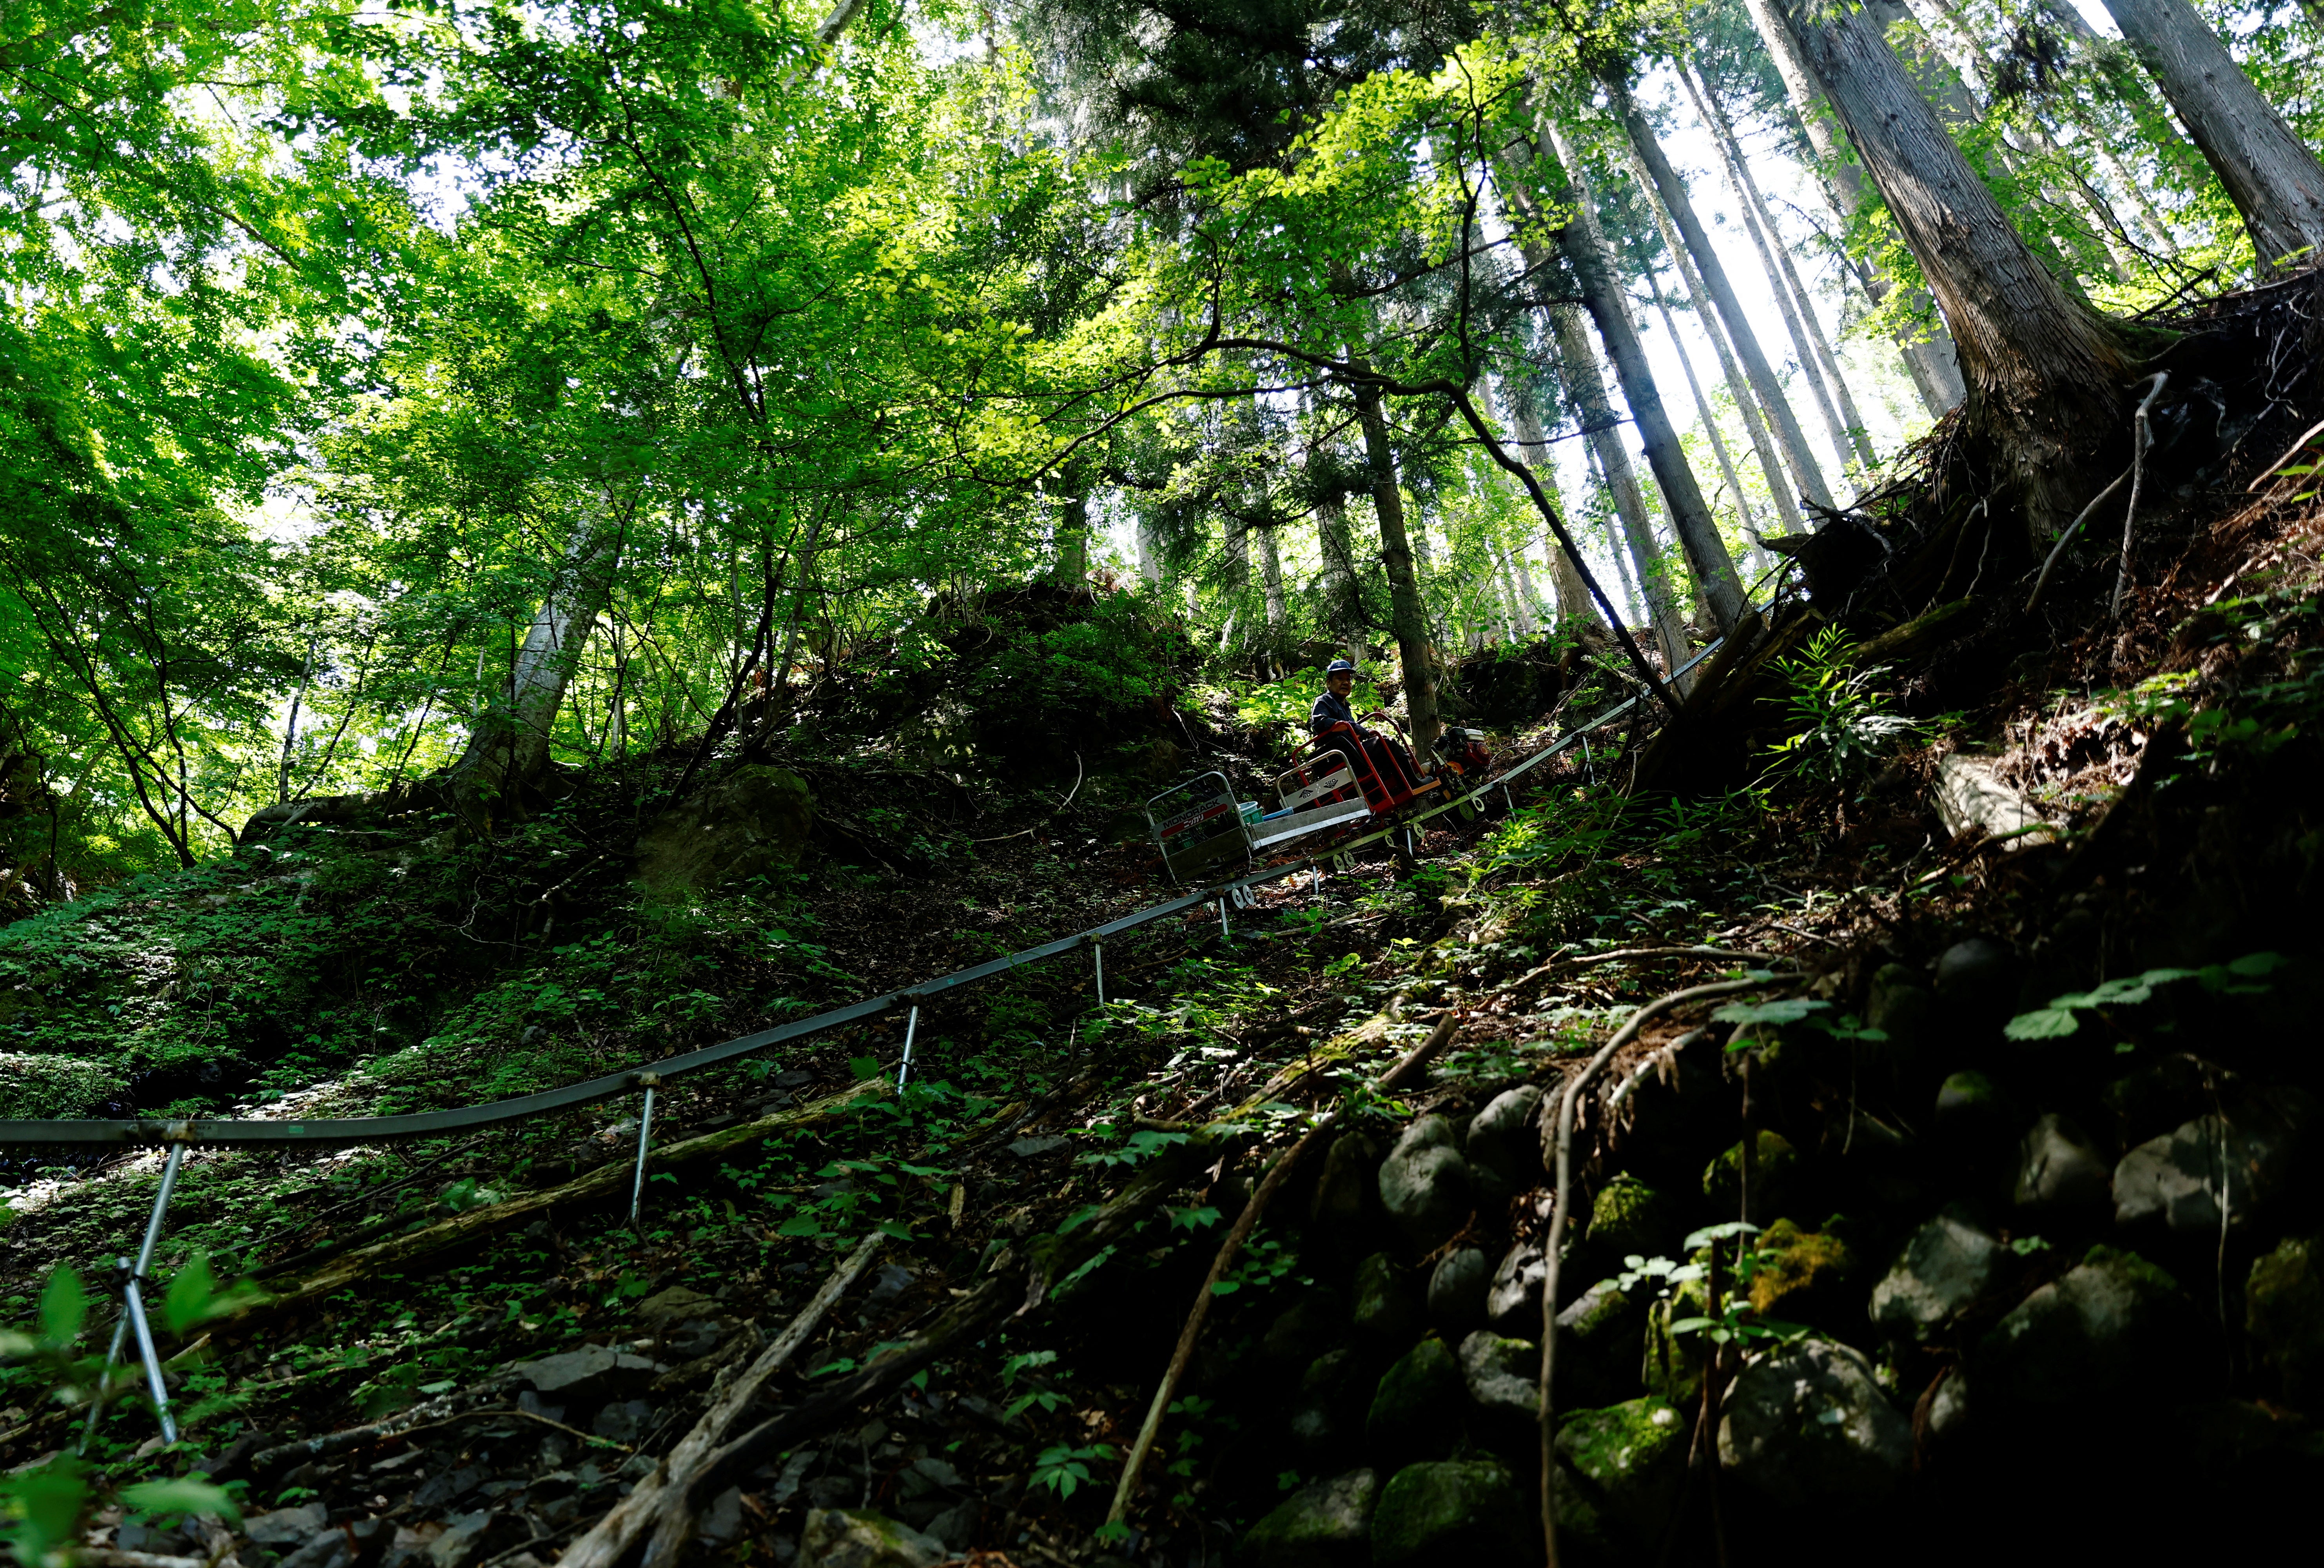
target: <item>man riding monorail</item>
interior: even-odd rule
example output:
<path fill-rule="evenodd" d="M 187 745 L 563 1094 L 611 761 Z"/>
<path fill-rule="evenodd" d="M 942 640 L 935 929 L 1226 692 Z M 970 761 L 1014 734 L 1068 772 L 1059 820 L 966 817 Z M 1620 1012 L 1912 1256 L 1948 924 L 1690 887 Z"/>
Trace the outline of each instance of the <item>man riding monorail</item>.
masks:
<path fill-rule="evenodd" d="M 1360 744 L 1383 782 L 1400 781 L 1406 791 L 1425 781 L 1411 753 L 1397 737 L 1367 729 L 1358 719 L 1348 701 L 1358 670 L 1351 661 L 1343 659 L 1333 661 L 1325 669 L 1325 690 L 1316 697 L 1311 714 L 1310 731 L 1321 742 L 1337 725 L 1347 725 L 1347 733 Z M 1385 717 L 1376 711 L 1366 717 Z"/>

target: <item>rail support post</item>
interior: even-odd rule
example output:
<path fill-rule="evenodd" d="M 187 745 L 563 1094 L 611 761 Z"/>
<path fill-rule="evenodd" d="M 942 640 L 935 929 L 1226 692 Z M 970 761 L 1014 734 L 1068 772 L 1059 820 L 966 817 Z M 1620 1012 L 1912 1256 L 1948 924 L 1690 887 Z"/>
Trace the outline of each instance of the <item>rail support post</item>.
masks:
<path fill-rule="evenodd" d="M 641 1211 L 643 1186 L 650 1142 L 651 1125 L 657 1090 L 661 1081 L 658 1074 L 646 1073 L 639 1075 L 639 1081 L 645 1093 L 640 1120 L 630 1221 L 633 1229 L 639 1225 Z"/>
<path fill-rule="evenodd" d="M 92 1398 L 78 1450 L 85 1453 L 101 1416 L 112 1370 L 121 1357 L 128 1336 L 134 1332 L 151 1397 L 159 1418 L 165 1443 L 177 1441 L 177 1427 L 169 1405 L 166 1386 L 144 1309 L 141 1287 L 147 1277 L 187 1148 L 184 1127 L 174 1124 L 169 1130 L 173 1139 L 142 1244 L 134 1262 L 124 1257 L 116 1261 L 122 1275 L 123 1310 Z"/>
<path fill-rule="evenodd" d="M 1230 939 L 1231 936 L 1227 912 L 1227 899 L 1222 896 L 1217 902 L 1222 941 Z"/>
<path fill-rule="evenodd" d="M 905 1086 L 910 1067 L 919 1008 L 915 1002 L 908 1012 L 907 1033 L 897 1084 L 898 1093 L 901 1093 Z"/>
<path fill-rule="evenodd" d="M 1103 962 L 1103 943 L 1093 938 L 1092 942 L 1094 968 L 1095 993 L 1098 1006 L 1102 1009 L 1106 1004 L 1105 983 Z"/>

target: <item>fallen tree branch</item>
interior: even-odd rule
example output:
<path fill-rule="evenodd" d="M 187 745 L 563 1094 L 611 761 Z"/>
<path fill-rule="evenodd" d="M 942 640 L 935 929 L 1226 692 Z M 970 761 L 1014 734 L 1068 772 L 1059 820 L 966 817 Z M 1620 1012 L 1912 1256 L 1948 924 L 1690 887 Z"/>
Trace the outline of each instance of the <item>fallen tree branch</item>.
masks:
<path fill-rule="evenodd" d="M 1029 1248 L 1020 1286 L 1013 1251 L 1003 1251 L 985 1278 L 918 1335 L 792 1409 L 779 1413 L 718 1449 L 693 1472 L 682 1506 L 694 1510 L 761 1462 L 867 1401 L 882 1398 L 940 1357 L 984 1335 L 1002 1317 L 1026 1314 L 1039 1306 L 1057 1282 L 1123 1236 L 1164 1198 L 1182 1185 L 1194 1162 L 1211 1152 L 1231 1130 L 1218 1126 L 1158 1155 L 1091 1220 L 1068 1231 L 1043 1237 Z M 691 1544 L 658 1532 L 642 1557 L 643 1568 L 673 1568 Z"/>
<path fill-rule="evenodd" d="M 1558 1102 L 1554 1129 L 1555 1189 L 1552 1218 L 1544 1250 L 1542 1359 L 1537 1405 L 1540 1436 L 1541 1512 L 1548 1568 L 1559 1568 L 1554 1515 L 1554 1414 L 1552 1395 L 1556 1342 L 1557 1296 L 1560 1279 L 1560 1249 L 1571 1210 L 1572 1192 L 1571 1150 L 1574 1106 L 1583 1088 L 1651 1019 L 1687 1002 L 1804 978 L 1793 973 L 1711 982 L 1666 994 L 1639 1007 L 1578 1074 L 1567 1081 Z"/>
<path fill-rule="evenodd" d="M 1558 955 L 1516 979 L 1487 993 L 1480 1001 L 1492 1001 L 1514 994 L 1561 967 L 1587 968 L 1611 962 L 1666 957 L 1684 957 L 1748 963 L 1784 963 L 1785 955 L 1747 951 L 1737 951 L 1702 945 L 1665 945 L 1652 947 L 1620 949 L 1592 955 Z"/>
<path fill-rule="evenodd" d="M 221 1320 L 219 1330 L 236 1333 L 255 1322 L 316 1303 L 380 1273 L 396 1270 L 423 1259 L 518 1227 L 558 1208 L 601 1201 L 622 1194 L 632 1181 L 632 1166 L 618 1159 L 561 1185 L 469 1211 L 424 1229 L 401 1235 L 343 1257 L 331 1268 Z M 650 1151 L 649 1168 L 666 1169 L 721 1156 L 782 1130 L 823 1124 L 847 1112 L 859 1102 L 885 1092 L 884 1080 L 871 1079 L 815 1102 Z"/>
<path fill-rule="evenodd" d="M 1269 1204 L 1301 1159 L 1338 1121 L 1337 1108 L 1325 1113 L 1267 1173 L 1219 1249 L 1183 1326 L 1172 1357 L 1128 1457 L 1108 1515 L 1109 1524 L 1123 1518 L 1159 1426 L 1190 1361 L 1218 1286 Z M 1459 1015 L 1449 1010 L 1440 1017 L 1428 1037 L 1379 1080 L 1374 1088 L 1384 1092 L 1418 1075 L 1453 1037 Z"/>
<path fill-rule="evenodd" d="M 680 1545 L 692 1533 L 696 1514 L 687 1503 L 692 1493 L 692 1479 L 746 1413 L 765 1385 L 815 1333 L 832 1307 L 870 1267 L 884 1238 L 875 1231 L 853 1250 L 771 1344 L 719 1394 L 687 1436 L 617 1506 L 558 1557 L 563 1568 L 613 1568 L 651 1529 L 658 1550 L 665 1537 L 675 1535 Z"/>

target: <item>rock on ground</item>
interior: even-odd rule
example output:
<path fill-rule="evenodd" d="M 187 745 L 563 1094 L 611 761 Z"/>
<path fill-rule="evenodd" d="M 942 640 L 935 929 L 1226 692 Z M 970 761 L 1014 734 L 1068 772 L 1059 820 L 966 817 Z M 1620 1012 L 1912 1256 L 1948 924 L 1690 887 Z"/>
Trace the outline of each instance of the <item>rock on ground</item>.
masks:
<path fill-rule="evenodd" d="M 2310 1238 L 2291 1238 L 2253 1263 L 2246 1290 L 2246 1329 L 2265 1362 L 2282 1380 L 2283 1393 L 2295 1406 L 2312 1408 L 2324 1396 L 2324 1243 Z"/>
<path fill-rule="evenodd" d="M 1861 1352 L 1828 1341 L 1805 1340 L 1761 1357 L 1748 1365 L 1733 1385 L 1718 1437 L 1722 1469 L 1783 1508 L 1852 1511 L 1878 1504 L 1892 1494 L 1910 1468 L 1914 1445 L 1910 1423 L 1888 1403 Z"/>
<path fill-rule="evenodd" d="M 2280 1089 L 2250 1110 L 2231 1117 L 2207 1115 L 2132 1148 L 2118 1164 L 2112 1181 L 2116 1222 L 2127 1226 L 2158 1219 L 2172 1231 L 2215 1237 L 2222 1227 L 2219 1192 L 2226 1191 L 2227 1227 L 2243 1227 L 2286 1183 L 2309 1109 L 2307 1095 Z"/>
<path fill-rule="evenodd" d="M 1542 1092 L 1537 1086 L 1527 1084 L 1506 1091 L 1487 1103 L 1471 1121 L 1465 1137 L 1466 1158 L 1480 1194 L 1491 1201 L 1503 1201 L 1536 1185 L 1542 1177 L 1540 1136 L 1534 1123 L 1541 1104 Z"/>
<path fill-rule="evenodd" d="M 1520 1336 L 1539 1332 L 1541 1322 L 1541 1295 L 1545 1272 L 1540 1248 L 1519 1243 L 1511 1247 L 1497 1268 L 1488 1292 L 1488 1322 L 1500 1334 Z"/>
<path fill-rule="evenodd" d="M 1422 1319 L 1422 1304 L 1409 1277 L 1394 1259 L 1384 1253 L 1375 1253 L 1358 1264 L 1351 1318 L 1357 1333 L 1385 1346 L 1403 1344 L 1419 1332 Z"/>
<path fill-rule="evenodd" d="M 1364 1568 L 1370 1559 L 1370 1525 L 1379 1489 L 1375 1471 L 1361 1469 L 1304 1488 L 1259 1521 L 1247 1534 L 1235 1561 L 1250 1568 Z"/>
<path fill-rule="evenodd" d="M 1493 1266 L 1478 1248 L 1458 1249 L 1441 1259 L 1430 1277 L 1426 1296 L 1429 1321 L 1448 1342 L 1457 1341 L 1484 1323 Z"/>
<path fill-rule="evenodd" d="M 796 1568 L 929 1568 L 950 1554 L 941 1542 L 872 1510 L 816 1509 L 807 1512 Z"/>
<path fill-rule="evenodd" d="M 1378 1185 L 1384 1208 L 1405 1238 L 1417 1250 L 1430 1251 L 1452 1235 L 1466 1219 L 1471 1209 L 1471 1180 L 1468 1164 L 1453 1143 L 1451 1125 L 1442 1116 L 1425 1115 L 1417 1119 L 1401 1136 L 1380 1167 Z"/>
<path fill-rule="evenodd" d="M 1516 1486 L 1504 1467 L 1488 1459 L 1416 1463 L 1397 1471 L 1383 1488 L 1371 1522 L 1371 1561 L 1375 1568 L 1491 1568 L 1526 1561 L 1532 1534 Z"/>
<path fill-rule="evenodd" d="M 2111 1171 L 2087 1138 L 2070 1121 L 2053 1113 L 2042 1116 L 2021 1141 L 2014 1201 L 2021 1207 L 2069 1214 L 2104 1208 L 2111 1196 Z"/>
<path fill-rule="evenodd" d="M 1421 1341 L 1389 1368 L 1379 1382 L 1366 1421 L 1366 1442 L 1371 1454 L 1390 1463 L 1436 1457 L 1450 1452 L 1460 1438 L 1466 1388 L 1452 1351 L 1434 1336 Z"/>
<path fill-rule="evenodd" d="M 1600 1409 L 1578 1411 L 1559 1420 L 1556 1439 L 1558 1459 L 1586 1486 L 1601 1516 L 1640 1547 L 1653 1548 L 1665 1534 L 1684 1479 L 1687 1444 L 1692 1430 L 1692 1421 L 1662 1399 L 1649 1397 Z"/>
<path fill-rule="evenodd" d="M 1872 1291 L 1870 1319 L 1891 1338 L 1926 1342 L 1960 1316 L 1992 1285 L 2002 1260 L 2001 1245 L 1994 1237 L 1958 1218 L 1941 1214 L 1921 1226 L 1907 1241 L 1895 1263 Z"/>
<path fill-rule="evenodd" d="M 1611 1178 L 1596 1194 L 1588 1223 L 1587 1239 L 1595 1247 L 1616 1258 L 1660 1252 L 1673 1231 L 1668 1204 L 1655 1190 L 1630 1175 L 1619 1174 Z"/>
<path fill-rule="evenodd" d="M 2006 1401 L 2053 1406 L 2119 1392 L 2151 1382 L 2176 1306 L 2176 1283 L 2163 1271 L 2133 1254 L 2097 1246 L 2084 1262 L 2058 1280 L 2040 1287 L 2002 1319 L 1984 1339 L 1976 1369 L 1979 1388 Z"/>

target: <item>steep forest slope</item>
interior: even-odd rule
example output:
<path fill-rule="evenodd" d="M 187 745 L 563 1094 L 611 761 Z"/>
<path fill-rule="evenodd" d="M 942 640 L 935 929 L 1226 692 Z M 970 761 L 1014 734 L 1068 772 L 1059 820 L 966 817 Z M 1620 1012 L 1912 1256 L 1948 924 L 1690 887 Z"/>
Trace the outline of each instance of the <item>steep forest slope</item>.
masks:
<path fill-rule="evenodd" d="M 1810 540 L 1803 585 L 1738 630 L 1669 723 L 1628 720 L 1535 771 L 1475 824 L 1432 823 L 1409 875 L 1377 854 L 1110 944 L 1103 1007 L 1080 954 L 1027 967 L 925 1007 L 901 1091 L 902 1010 L 667 1090 L 638 1225 L 627 1226 L 634 1100 L 425 1145 L 189 1158 L 161 1252 L 178 1444 L 124 1385 L 58 1519 L 101 1562 L 501 1564 L 565 1562 L 1358 1563 L 1525 1562 L 1539 1557 L 1545 1252 L 1555 1264 L 1554 1510 L 1561 1562 L 1770 1562 L 2227 1549 L 2285 1536 L 2324 1466 L 2324 1263 L 2317 1158 L 2319 625 L 2313 390 L 2278 398 L 2236 345 L 2309 316 L 2312 281 L 2189 324 L 2183 368 L 2208 387 L 2148 461 L 2128 599 L 2109 616 L 2116 547 L 2099 540 L 2047 577 L 2031 558 L 1984 577 L 1969 471 L 1938 435 L 1917 472 Z M 1186 770 L 1222 766 L 1246 789 L 1290 759 L 1284 691 L 1194 696 L 1172 687 L 1168 634 L 1111 623 L 1102 598 L 1038 589 L 1002 599 L 918 673 L 837 672 L 783 723 L 555 781 L 530 818 L 482 836 L 418 796 L 346 803 L 335 822 L 260 823 L 233 858 L 23 921 L 5 932 L 14 1114 L 333 1115 L 461 1104 L 625 1067 L 1062 935 L 1166 897 L 1133 804 Z M 1 1285 L 29 1327 L 7 1377 L 11 1464 L 72 1447 L 106 1309 L 77 1318 L 69 1277 L 97 1293 L 144 1218 L 161 1163 L 150 1150 L 22 1172 Z M 1507 765 L 1630 689 L 1570 647 L 1479 663 L 1447 684 L 1535 720 L 1496 739 Z M 198 1472 L 234 1490 L 239 1523 L 186 1514 L 130 1482 Z"/>

